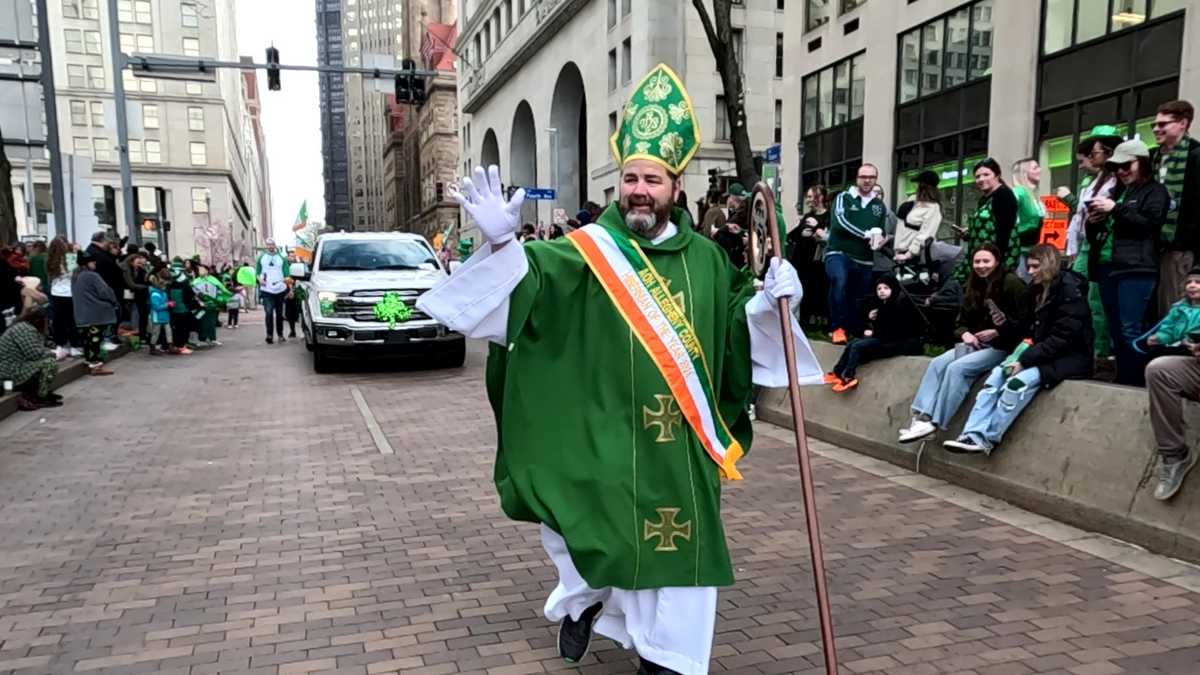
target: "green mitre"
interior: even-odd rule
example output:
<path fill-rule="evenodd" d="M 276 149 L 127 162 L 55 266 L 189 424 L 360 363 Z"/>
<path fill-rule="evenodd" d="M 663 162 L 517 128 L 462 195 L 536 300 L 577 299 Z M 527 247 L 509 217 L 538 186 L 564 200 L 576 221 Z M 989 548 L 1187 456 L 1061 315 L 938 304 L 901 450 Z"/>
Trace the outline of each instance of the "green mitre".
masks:
<path fill-rule="evenodd" d="M 621 123 L 610 140 L 612 153 L 621 167 L 631 160 L 642 159 L 659 163 L 674 175 L 681 175 L 701 145 L 700 125 L 691 100 L 684 86 L 674 71 L 665 64 L 658 64 L 633 89 L 625 108 Z"/>

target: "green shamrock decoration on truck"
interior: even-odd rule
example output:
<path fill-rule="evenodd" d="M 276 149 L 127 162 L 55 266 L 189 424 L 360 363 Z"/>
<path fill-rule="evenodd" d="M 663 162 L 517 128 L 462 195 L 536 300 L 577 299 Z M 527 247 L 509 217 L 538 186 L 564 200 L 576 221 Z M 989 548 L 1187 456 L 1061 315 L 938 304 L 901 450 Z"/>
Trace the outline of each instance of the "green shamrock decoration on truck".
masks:
<path fill-rule="evenodd" d="M 387 322 L 390 330 L 394 330 L 398 322 L 407 322 L 412 317 L 412 311 L 404 302 L 397 292 L 387 292 L 379 302 L 374 305 L 374 314 L 376 319 L 382 322 Z"/>

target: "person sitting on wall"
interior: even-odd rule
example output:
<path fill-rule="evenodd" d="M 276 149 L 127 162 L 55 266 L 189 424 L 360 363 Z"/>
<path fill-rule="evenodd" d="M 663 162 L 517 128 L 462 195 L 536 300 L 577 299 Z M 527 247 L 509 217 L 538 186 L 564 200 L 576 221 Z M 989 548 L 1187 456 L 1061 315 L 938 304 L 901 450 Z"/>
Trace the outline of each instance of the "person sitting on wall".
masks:
<path fill-rule="evenodd" d="M 1026 259 L 1026 270 L 1031 280 L 1016 318 L 1003 317 L 999 327 L 1000 334 L 1010 339 L 1024 340 L 1006 361 L 993 369 L 983 388 L 978 394 L 962 433 L 957 440 L 946 441 L 943 446 L 951 452 L 991 454 L 1009 428 L 1040 390 L 1052 388 L 1065 379 L 1085 379 L 1092 376 L 1094 364 L 1091 312 L 1087 299 L 1088 280 L 1072 270 L 1060 271 L 1060 256 L 1054 246 L 1039 244 L 1031 248 Z"/>
<path fill-rule="evenodd" d="M 921 323 L 918 319 L 910 298 L 906 296 L 894 276 L 887 274 L 876 283 L 875 295 L 867 305 L 866 328 L 862 336 L 852 339 L 843 352 L 832 372 L 825 375 L 825 383 L 831 384 L 834 392 L 842 393 L 858 387 L 857 371 L 858 367 L 871 361 L 903 355 L 917 355 L 922 353 Z"/>
<path fill-rule="evenodd" d="M 947 427 L 978 377 L 1001 363 L 1020 340 L 1010 334 L 1001 334 L 999 328 L 1008 316 L 1017 316 L 1026 285 L 1015 274 L 1002 267 L 1001 251 L 991 242 L 985 242 L 971 255 L 972 269 L 959 313 L 956 332 L 962 340 L 951 349 L 932 360 L 926 370 L 912 404 L 913 422 L 899 432 L 899 442 L 908 443 L 924 439 Z"/>

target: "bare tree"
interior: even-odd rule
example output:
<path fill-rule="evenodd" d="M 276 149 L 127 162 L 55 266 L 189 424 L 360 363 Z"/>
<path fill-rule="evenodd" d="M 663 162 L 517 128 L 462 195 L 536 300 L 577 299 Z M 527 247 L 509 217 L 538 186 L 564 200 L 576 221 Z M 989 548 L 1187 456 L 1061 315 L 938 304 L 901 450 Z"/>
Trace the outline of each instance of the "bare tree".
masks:
<path fill-rule="evenodd" d="M 693 0 L 693 4 L 701 20 L 720 75 L 725 96 L 726 116 L 729 122 L 736 169 L 739 181 L 749 190 L 761 179 L 755 169 L 746 121 L 744 84 L 739 56 L 733 42 L 730 17 L 732 0 Z M 713 9 L 711 16 L 706 6 L 710 1 Z"/>
<path fill-rule="evenodd" d="M 8 159 L 4 150 L 3 133 L 0 129 L 0 245 L 11 243 L 17 240 L 15 204 L 13 198 L 11 178 L 12 166 Z"/>

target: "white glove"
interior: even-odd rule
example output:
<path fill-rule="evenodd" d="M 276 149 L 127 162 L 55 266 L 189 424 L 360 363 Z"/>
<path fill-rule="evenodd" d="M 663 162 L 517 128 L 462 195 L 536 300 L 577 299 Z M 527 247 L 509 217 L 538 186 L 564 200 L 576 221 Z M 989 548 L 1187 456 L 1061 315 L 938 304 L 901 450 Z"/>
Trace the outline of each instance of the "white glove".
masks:
<path fill-rule="evenodd" d="M 795 268 L 787 261 L 774 256 L 770 262 L 769 268 L 765 277 L 763 291 L 773 306 L 780 298 L 801 298 L 803 294 L 801 283 Z"/>
<path fill-rule="evenodd" d="M 506 202 L 502 193 L 498 166 L 492 164 L 485 175 L 483 166 L 476 166 L 473 175 L 474 179 L 462 178 L 462 191 L 455 191 L 451 194 L 475 221 L 483 234 L 493 246 L 499 246 L 514 238 L 518 226 L 520 212 L 525 196 L 523 188 L 516 191 L 510 201 Z"/>

